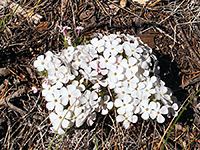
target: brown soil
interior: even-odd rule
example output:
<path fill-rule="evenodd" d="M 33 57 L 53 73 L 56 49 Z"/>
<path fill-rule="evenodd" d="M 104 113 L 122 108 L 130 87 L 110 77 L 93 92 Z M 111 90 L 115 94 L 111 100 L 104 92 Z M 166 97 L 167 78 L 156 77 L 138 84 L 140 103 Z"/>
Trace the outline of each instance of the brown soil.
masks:
<path fill-rule="evenodd" d="M 37 56 L 43 54 L 47 51 L 60 52 L 64 46 L 59 32 L 58 25 L 65 25 L 70 26 L 73 30 L 77 26 L 84 26 L 83 35 L 90 39 L 94 33 L 99 33 L 106 34 L 118 32 L 132 34 L 139 37 L 152 48 L 159 61 L 159 65 L 161 69 L 160 76 L 173 91 L 180 105 L 192 97 L 199 88 L 200 74 L 200 21 L 199 8 L 200 2 L 197 0 L 152 0 L 145 4 L 140 4 L 131 0 L 117 0 L 113 1 L 109 0 L 48 0 L 32 1 L 28 0 L 22 1 L 17 11 L 11 16 L 20 0 L 3 0 L 0 4 L 0 21 L 7 17 L 0 26 L 0 101 L 0 145 L 1 149 L 13 150 L 18 149 L 47 149 L 51 142 L 53 135 L 50 131 L 50 122 L 48 119 L 48 112 L 45 106 L 45 102 L 40 92 L 36 94 L 32 93 L 31 88 L 34 84 L 39 88 L 41 84 L 41 78 L 34 68 L 33 63 Z M 132 125 L 129 130 L 124 130 L 120 124 L 116 127 L 111 115 L 104 118 L 99 117 L 99 122 L 92 127 L 85 126 L 80 129 L 70 129 L 65 136 L 61 144 L 59 149 L 92 149 L 98 146 L 98 149 L 132 149 L 136 150 L 155 149 L 160 149 L 158 145 L 165 132 L 170 125 L 171 119 L 166 120 L 165 124 L 156 124 L 156 122 L 150 120 L 143 123 L 141 119 L 137 124 Z M 200 149 L 200 142 L 199 138 L 200 130 L 200 102 L 198 94 L 192 101 L 176 124 L 166 144 L 165 149 L 177 150 L 182 149 L 191 142 L 187 149 Z M 56 136 L 52 148 L 54 150 L 61 137 Z M 122 2 L 126 5 L 123 7 Z"/>

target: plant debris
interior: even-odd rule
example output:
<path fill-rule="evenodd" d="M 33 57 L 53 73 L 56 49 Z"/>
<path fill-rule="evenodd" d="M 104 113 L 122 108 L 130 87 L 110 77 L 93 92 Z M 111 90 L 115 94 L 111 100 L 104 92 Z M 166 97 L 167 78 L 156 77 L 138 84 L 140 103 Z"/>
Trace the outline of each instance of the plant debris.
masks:
<path fill-rule="evenodd" d="M 36 94 L 30 89 L 34 86 L 40 89 L 41 81 L 41 77 L 33 67 L 33 63 L 36 58 L 49 50 L 56 53 L 62 52 L 63 46 L 62 38 L 59 32 L 59 25 L 71 27 L 73 31 L 77 26 L 84 26 L 83 34 L 88 40 L 93 38 L 95 33 L 100 33 L 104 35 L 115 33 L 131 34 L 139 37 L 152 48 L 159 61 L 161 79 L 166 82 L 166 86 L 171 88 L 180 106 L 188 99 L 192 97 L 199 88 L 200 74 L 200 15 L 199 0 L 174 0 L 170 1 L 162 0 L 154 0 L 148 1 L 143 4 L 130 0 L 117 0 L 113 1 L 97 0 L 37 0 L 31 1 L 27 0 L 23 1 L 19 0 L 4 0 L 0 2 L 0 18 L 1 22 L 0 27 L 0 95 L 0 145 L 1 149 L 47 149 L 52 141 L 53 135 L 50 129 L 51 125 L 48 116 L 48 112 L 45 101 L 41 95 L 41 90 Z M 102 149 L 143 149 L 158 149 L 158 145 L 172 118 L 166 120 L 165 124 L 158 124 L 152 120 L 140 122 L 131 125 L 130 129 L 126 130 L 119 124 L 115 122 L 114 116 L 108 115 L 104 117 L 99 116 L 99 120 L 91 127 L 84 126 L 80 128 L 70 128 L 60 145 L 59 149 L 91 149 L 95 148 Z M 200 104 L 199 96 L 196 96 L 180 118 L 172 132 L 164 149 L 183 149 L 189 143 L 188 149 L 200 149 L 200 142 L 198 138 L 200 133 L 200 125 L 199 121 L 200 115 L 199 102 Z M 55 149 L 62 136 L 57 135 L 52 145 L 52 149 Z M 21 2 L 19 9 L 15 13 L 14 8 Z"/>

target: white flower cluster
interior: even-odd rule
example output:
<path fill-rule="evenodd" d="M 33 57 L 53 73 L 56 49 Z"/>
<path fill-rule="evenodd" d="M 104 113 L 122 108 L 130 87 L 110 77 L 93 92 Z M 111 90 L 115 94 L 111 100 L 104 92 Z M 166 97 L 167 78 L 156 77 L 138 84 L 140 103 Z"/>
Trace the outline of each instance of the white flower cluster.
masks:
<path fill-rule="evenodd" d="M 79 128 L 85 121 L 90 126 L 93 124 L 96 118 L 96 113 L 100 113 L 105 116 L 111 109 L 115 107 L 117 111 L 116 122 L 123 122 L 123 126 L 127 129 L 130 127 L 130 123 L 137 123 L 139 114 L 143 120 L 156 119 L 158 123 L 163 123 L 165 119 L 163 115 L 168 115 L 179 108 L 171 99 L 172 93 L 165 85 L 165 84 L 156 74 L 150 75 L 152 63 L 152 50 L 146 45 L 142 43 L 140 39 L 130 35 L 118 34 L 112 34 L 107 36 L 100 36 L 91 40 L 91 44 L 85 45 L 80 45 L 76 47 L 69 47 L 58 54 L 53 54 L 52 52 L 48 52 L 44 55 L 40 55 L 34 63 L 34 67 L 39 71 L 47 72 L 47 78 L 43 81 L 42 88 L 43 86 L 42 94 L 47 102 L 46 106 L 51 112 L 49 117 L 53 127 L 51 129 L 55 132 L 61 122 L 61 126 L 58 130 L 58 134 L 63 134 L 65 129 L 74 125 Z"/>

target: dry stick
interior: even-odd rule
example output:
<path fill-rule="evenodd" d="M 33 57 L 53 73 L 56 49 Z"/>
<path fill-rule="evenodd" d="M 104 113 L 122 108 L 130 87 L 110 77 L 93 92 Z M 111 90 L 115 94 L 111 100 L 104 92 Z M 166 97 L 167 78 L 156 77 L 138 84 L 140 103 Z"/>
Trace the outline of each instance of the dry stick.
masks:
<path fill-rule="evenodd" d="M 117 121 L 116 122 L 116 127 L 115 128 L 117 129 L 118 135 L 120 135 L 119 132 L 120 134 L 119 130 L 119 126 L 117 125 L 119 125 Z M 107 88 L 113 102 L 114 102 L 114 99 L 112 94 L 109 88 Z M 115 119 L 117 115 L 116 109 L 114 109 Z M 120 143 L 120 136 L 117 136 L 119 141 Z M 113 121 L 113 125 L 114 125 L 114 121 L 111 119 Z M 116 137 L 116 133 L 115 131 L 115 135 Z"/>
<path fill-rule="evenodd" d="M 156 120 L 154 126 L 153 138 L 152 145 L 151 144 L 151 149 L 153 149 L 155 137 L 156 127 Z"/>
<path fill-rule="evenodd" d="M 172 141 L 175 142 L 187 131 L 188 127 L 186 127 L 186 128 L 177 138 Z"/>
<path fill-rule="evenodd" d="M 157 0 L 157 1 L 151 4 L 150 6 L 153 7 L 158 3 L 163 0 Z"/>
<path fill-rule="evenodd" d="M 176 118 L 178 116 L 174 116 L 167 128 L 162 137 L 159 143 L 157 148 L 160 149 L 162 143 L 164 138 L 165 138 L 165 136 L 170 128 L 172 124 Z M 178 114 L 188 100 L 191 95 L 194 95 L 191 93 L 184 102 L 181 106 L 177 112 L 177 114 Z"/>
<path fill-rule="evenodd" d="M 116 7 L 120 8 L 133 15 L 136 17 L 137 17 L 143 21 L 145 21 L 146 23 L 159 24 L 155 22 L 154 22 L 150 20 L 150 21 L 143 18 L 139 16 L 131 11 L 124 8 L 118 5 L 112 1 L 111 0 L 107 0 L 110 2 L 116 6 Z"/>
<path fill-rule="evenodd" d="M 160 29 L 160 28 L 155 26 L 155 27 L 158 31 L 171 39 L 176 43 L 177 41 L 171 36 L 164 31 Z"/>
<path fill-rule="evenodd" d="M 2 95 L 0 99 L 0 105 L 3 105 L 10 108 L 12 110 L 17 112 L 22 116 L 24 116 L 26 113 L 22 110 L 19 108 L 15 106 L 10 103 L 9 104 L 9 99 L 12 98 L 13 98 L 18 94 L 20 94 L 20 91 L 24 91 L 23 90 L 19 90 L 19 93 L 17 92 L 15 92 L 12 96 L 8 96 L 8 99 L 7 97 L 5 101 L 1 100 L 4 98 L 8 91 L 6 92 L 7 87 L 8 83 L 9 82 L 7 82 Z"/>
<path fill-rule="evenodd" d="M 175 13 L 178 9 L 185 1 L 185 0 L 181 2 L 172 13 L 163 20 L 158 23 L 159 25 L 168 19 L 173 15 L 175 14 Z"/>
<path fill-rule="evenodd" d="M 144 119 L 142 125 L 141 129 L 140 134 L 138 138 L 138 147 L 140 145 L 142 133 L 143 132 L 144 122 L 145 122 Z"/>
<path fill-rule="evenodd" d="M 185 34 L 182 28 L 183 27 L 178 26 L 178 27 L 180 30 L 180 32 L 185 43 L 188 48 L 188 49 L 190 53 L 194 58 L 196 61 L 197 59 L 198 64 L 200 64 L 200 61 L 198 56 L 193 49 L 188 41 L 188 39 L 187 39 Z M 177 23 L 179 22 L 177 21 L 175 17 L 176 24 Z"/>
<path fill-rule="evenodd" d="M 85 132 L 81 137 L 77 143 L 74 149 L 75 150 L 76 150 L 81 141 L 86 134 L 88 132 Z"/>
<path fill-rule="evenodd" d="M 72 12 L 73 18 L 72 17 L 73 22 L 73 26 L 76 27 L 76 21 L 73 7 L 71 0 L 70 0 L 70 4 Z"/>
<path fill-rule="evenodd" d="M 101 9 L 105 12 L 107 16 L 111 16 L 110 15 L 102 5 L 99 1 L 100 0 L 95 0 L 100 9 Z"/>

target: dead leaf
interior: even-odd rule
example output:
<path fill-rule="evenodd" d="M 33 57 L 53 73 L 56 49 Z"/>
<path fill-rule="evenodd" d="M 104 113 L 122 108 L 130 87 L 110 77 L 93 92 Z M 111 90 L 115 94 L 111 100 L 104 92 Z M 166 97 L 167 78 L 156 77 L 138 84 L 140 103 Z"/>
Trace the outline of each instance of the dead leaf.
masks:
<path fill-rule="evenodd" d="M 140 34 L 139 36 L 143 42 L 147 44 L 149 47 L 154 48 L 155 47 L 154 38 L 156 34 Z"/>
<path fill-rule="evenodd" d="M 137 2 L 141 4 L 144 4 L 150 0 L 132 0 L 132 2 Z"/>
<path fill-rule="evenodd" d="M 126 5 L 127 3 L 127 0 L 120 0 L 120 5 L 123 9 Z"/>

